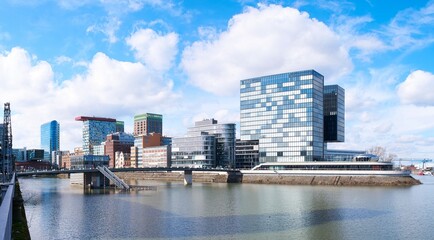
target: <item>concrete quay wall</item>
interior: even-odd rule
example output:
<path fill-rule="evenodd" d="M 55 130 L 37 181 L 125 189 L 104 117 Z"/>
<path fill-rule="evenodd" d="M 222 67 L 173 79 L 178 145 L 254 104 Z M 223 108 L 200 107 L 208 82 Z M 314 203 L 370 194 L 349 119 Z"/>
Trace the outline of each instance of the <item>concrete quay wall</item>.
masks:
<path fill-rule="evenodd" d="M 115 174 L 122 179 L 127 181 L 134 180 L 148 180 L 171 181 L 184 181 L 184 172 L 148 172 L 138 171 L 136 172 L 116 172 Z M 228 182 L 228 174 L 225 172 L 217 173 L 197 172 L 193 172 L 193 182 L 226 183 Z"/>
<path fill-rule="evenodd" d="M 420 180 L 417 180 L 410 176 L 305 176 L 271 175 L 245 174 L 243 177 L 243 183 L 251 183 L 274 184 L 301 185 L 327 185 L 350 186 L 409 186 L 421 184 Z"/>
<path fill-rule="evenodd" d="M 421 184 L 420 181 L 410 176 L 293 176 L 283 175 L 247 174 L 235 176 L 230 176 L 224 172 L 219 173 L 203 172 L 193 172 L 193 182 L 226 183 L 231 183 L 235 182 L 242 183 L 269 184 L 304 185 L 326 185 L 349 186 L 409 186 Z M 117 172 L 116 175 L 125 180 L 149 180 L 172 181 L 184 181 L 184 176 L 183 172 L 137 172 Z"/>

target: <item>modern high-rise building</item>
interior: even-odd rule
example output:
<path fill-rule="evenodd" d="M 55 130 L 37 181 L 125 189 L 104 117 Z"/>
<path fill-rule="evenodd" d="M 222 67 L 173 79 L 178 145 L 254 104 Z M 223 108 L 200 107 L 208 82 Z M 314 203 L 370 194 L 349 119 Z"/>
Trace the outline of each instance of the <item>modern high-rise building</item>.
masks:
<path fill-rule="evenodd" d="M 47 161 L 52 162 L 52 152 L 54 151 L 58 151 L 60 148 L 60 127 L 59 123 L 55 120 L 48 122 L 41 125 L 40 131 L 40 143 L 41 147 L 44 151 L 44 160 Z"/>
<path fill-rule="evenodd" d="M 343 88 L 337 85 L 328 85 L 324 87 L 324 142 L 344 142 L 345 138 L 345 92 Z"/>
<path fill-rule="evenodd" d="M 325 147 L 324 134 L 324 76 L 313 70 L 307 70 L 246 79 L 241 81 L 240 92 L 240 103 L 241 113 L 240 126 L 241 140 L 259 140 L 259 162 L 284 162 L 317 161 L 323 160 Z M 337 109 L 342 109 L 344 102 L 337 101 Z M 337 135 L 343 135 L 342 131 Z"/>
<path fill-rule="evenodd" d="M 213 119 L 206 119 L 201 121 L 195 122 L 195 126 L 188 128 L 188 136 L 200 136 L 203 131 L 211 135 L 215 135 L 216 145 L 216 151 L 215 162 L 216 166 L 227 167 L 235 167 L 235 147 L 236 139 L 235 124 L 231 123 L 219 124 L 217 120 Z"/>
<path fill-rule="evenodd" d="M 106 140 L 106 135 L 116 132 L 116 119 L 109 118 L 93 117 L 79 116 L 74 119 L 77 121 L 82 121 L 83 123 L 82 133 L 83 149 L 83 153 L 86 155 L 90 155 L 94 154 L 93 151 L 93 146 L 99 145 Z"/>
<path fill-rule="evenodd" d="M 172 166 L 206 167 L 214 167 L 218 166 L 225 167 L 235 167 L 235 124 L 231 123 L 227 124 L 218 124 L 217 120 L 211 119 L 208 119 L 196 122 L 194 127 L 189 128 L 186 137 L 172 138 Z"/>
<path fill-rule="evenodd" d="M 162 115 L 158 114 L 148 113 L 144 113 L 146 114 L 142 114 L 134 116 L 134 133 L 133 131 L 134 136 L 145 135 L 147 135 L 151 133 L 157 133 L 161 134 L 163 133 L 162 122 Z"/>

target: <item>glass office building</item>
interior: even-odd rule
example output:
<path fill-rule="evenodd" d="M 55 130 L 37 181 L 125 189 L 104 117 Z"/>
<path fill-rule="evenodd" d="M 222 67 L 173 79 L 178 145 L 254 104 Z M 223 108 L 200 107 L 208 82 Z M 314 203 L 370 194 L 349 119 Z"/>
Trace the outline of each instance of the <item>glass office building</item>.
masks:
<path fill-rule="evenodd" d="M 60 149 L 59 144 L 60 146 L 60 127 L 59 123 L 55 120 L 48 122 L 41 125 L 40 132 L 41 130 L 40 141 L 41 147 L 44 151 L 44 160 L 47 161 L 52 162 L 52 154 L 50 154 L 54 151 L 58 151 Z"/>
<path fill-rule="evenodd" d="M 83 143 L 83 153 L 86 155 L 90 155 L 94 154 L 93 147 L 99 145 L 106 140 L 107 135 L 116 132 L 116 119 L 107 118 L 79 116 L 74 119 L 77 121 L 83 121 L 82 139 Z"/>
<path fill-rule="evenodd" d="M 200 136 L 194 136 L 174 138 L 173 137 L 172 141 L 171 167 L 187 167 L 204 168 L 208 168 L 215 167 L 216 159 L 215 160 L 216 152 L 216 140 L 214 135 L 210 135 L 206 132 L 202 132 Z"/>
<path fill-rule="evenodd" d="M 318 161 L 323 159 L 324 151 L 324 114 L 323 110 L 324 88 L 324 76 L 313 70 L 302 71 L 285 73 L 242 80 L 240 85 L 240 108 L 241 112 L 240 125 L 241 140 L 259 140 L 259 162 L 285 162 Z"/>
<path fill-rule="evenodd" d="M 324 87 L 324 142 L 344 142 L 345 136 L 345 93 L 343 88 L 337 85 L 329 85 Z"/>
<path fill-rule="evenodd" d="M 200 136 L 203 131 L 211 135 L 215 136 L 216 143 L 216 147 L 215 166 L 226 167 L 235 167 L 235 153 L 236 137 L 235 124 L 231 123 L 219 124 L 217 120 L 213 119 L 207 119 L 195 122 L 195 126 L 188 128 L 188 136 Z"/>

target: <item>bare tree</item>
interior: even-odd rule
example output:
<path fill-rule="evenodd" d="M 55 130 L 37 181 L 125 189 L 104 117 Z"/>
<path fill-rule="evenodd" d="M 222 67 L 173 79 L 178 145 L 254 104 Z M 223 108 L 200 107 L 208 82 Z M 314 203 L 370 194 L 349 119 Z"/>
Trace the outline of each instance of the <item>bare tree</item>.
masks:
<path fill-rule="evenodd" d="M 385 161 L 389 162 L 397 158 L 398 157 L 396 154 L 392 153 L 387 153 L 387 151 L 385 147 L 378 146 L 374 146 L 367 150 L 367 153 L 377 155 L 381 161 Z"/>

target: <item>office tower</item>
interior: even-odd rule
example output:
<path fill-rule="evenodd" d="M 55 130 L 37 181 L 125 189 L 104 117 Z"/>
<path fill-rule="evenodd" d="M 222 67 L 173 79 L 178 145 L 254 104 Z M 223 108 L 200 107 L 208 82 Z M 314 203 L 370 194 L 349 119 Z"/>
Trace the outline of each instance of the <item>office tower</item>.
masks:
<path fill-rule="evenodd" d="M 44 160 L 47 161 L 52 162 L 52 153 L 53 151 L 57 151 L 61 148 L 59 147 L 60 141 L 60 127 L 59 123 L 55 120 L 48 122 L 41 125 L 40 132 L 41 130 L 40 141 L 41 147 L 44 151 Z"/>
<path fill-rule="evenodd" d="M 216 145 L 216 157 L 215 161 L 216 166 L 227 167 L 235 167 L 235 144 L 236 140 L 235 125 L 234 123 L 219 124 L 217 120 L 213 119 L 206 119 L 201 121 L 195 122 L 195 126 L 189 128 L 187 135 L 192 136 L 200 136 L 203 131 L 211 135 L 215 135 Z"/>
<path fill-rule="evenodd" d="M 240 105 L 241 111 L 240 126 L 241 140 L 259 140 L 259 162 L 285 162 L 318 161 L 323 159 L 324 149 L 324 122 L 323 101 L 324 77 L 314 70 L 302 71 L 285 73 L 242 80 L 240 84 Z"/>
<path fill-rule="evenodd" d="M 124 132 L 124 121 L 116 121 L 116 128 L 115 132 Z"/>
<path fill-rule="evenodd" d="M 337 85 L 329 85 L 324 87 L 324 142 L 344 142 L 345 136 L 345 92 L 343 88 Z"/>
<path fill-rule="evenodd" d="M 235 167 L 235 124 L 231 123 L 227 124 L 218 124 L 217 120 L 211 119 L 207 119 L 205 120 L 196 122 L 194 126 L 189 128 L 186 137 L 176 138 L 172 138 L 172 166 L 179 166 L 210 167 L 222 166 L 221 167 Z"/>
<path fill-rule="evenodd" d="M 147 135 L 151 133 L 157 133 L 162 134 L 163 130 L 162 129 L 162 115 L 158 114 L 149 113 L 145 113 L 145 114 L 136 115 L 134 118 L 134 136 L 145 135 Z"/>
<path fill-rule="evenodd" d="M 77 121 L 83 121 L 82 135 L 83 147 L 83 151 L 84 155 L 90 155 L 94 154 L 93 151 L 93 146 L 99 145 L 105 141 L 107 135 L 116 132 L 116 119 L 109 118 L 93 117 L 79 116 L 74 119 Z"/>

